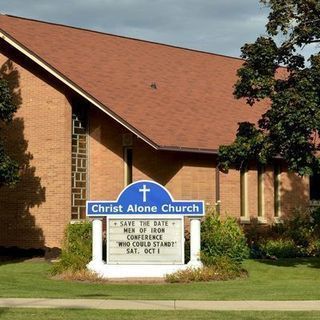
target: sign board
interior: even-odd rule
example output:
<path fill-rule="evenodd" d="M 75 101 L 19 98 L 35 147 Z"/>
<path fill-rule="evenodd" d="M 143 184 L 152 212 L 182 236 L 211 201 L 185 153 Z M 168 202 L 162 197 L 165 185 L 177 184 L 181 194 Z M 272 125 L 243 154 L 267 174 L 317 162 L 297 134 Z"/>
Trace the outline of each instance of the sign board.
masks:
<path fill-rule="evenodd" d="M 112 264 L 184 264 L 184 225 L 182 217 L 172 218 L 161 218 L 157 219 L 139 218 L 134 218 L 122 219 L 111 217 L 107 221 L 108 229 L 107 249 L 108 255 L 107 263 Z"/>
<path fill-rule="evenodd" d="M 203 216 L 205 211 L 204 202 L 196 200 L 174 200 L 168 190 L 156 182 L 143 180 L 132 183 L 122 191 L 116 201 L 87 201 L 87 217 L 107 217 L 107 264 L 167 264 L 184 264 L 184 216 Z"/>
<path fill-rule="evenodd" d="M 174 200 L 168 190 L 156 182 L 143 180 L 132 183 L 122 191 L 116 201 L 87 201 L 87 216 L 92 217 L 96 216 L 127 215 L 149 215 L 149 216 L 162 214 L 194 216 L 203 216 L 205 210 L 203 201 L 191 200 L 186 201 Z"/>

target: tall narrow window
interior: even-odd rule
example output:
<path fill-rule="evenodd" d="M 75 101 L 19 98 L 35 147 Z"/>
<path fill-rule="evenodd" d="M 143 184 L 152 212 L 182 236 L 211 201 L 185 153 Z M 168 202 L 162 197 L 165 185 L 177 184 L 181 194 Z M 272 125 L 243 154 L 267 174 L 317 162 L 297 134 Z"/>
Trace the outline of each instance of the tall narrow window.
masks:
<path fill-rule="evenodd" d="M 215 205 L 217 213 L 220 214 L 220 204 L 221 206 L 220 199 L 220 172 L 218 167 L 216 165 L 215 174 L 215 183 L 216 181 L 215 188 L 216 193 L 215 196 L 216 203 Z"/>
<path fill-rule="evenodd" d="M 280 200 L 281 195 L 280 191 L 281 183 L 281 168 L 279 164 L 275 164 L 274 167 L 274 215 L 276 218 L 280 217 L 281 213 L 281 198 Z"/>
<path fill-rule="evenodd" d="M 72 147 L 71 154 L 72 158 L 71 177 L 72 186 L 71 191 L 71 219 L 74 220 L 86 219 L 86 204 L 88 188 L 88 151 L 87 130 L 88 126 L 87 107 L 82 101 L 73 101 L 72 118 Z"/>
<path fill-rule="evenodd" d="M 130 147 L 124 147 L 124 185 L 126 186 L 132 183 L 132 171 L 133 155 L 132 148 Z"/>
<path fill-rule="evenodd" d="M 265 168 L 263 165 L 259 165 L 258 168 L 258 180 L 257 182 L 258 186 L 257 190 L 258 194 L 257 193 L 258 203 L 258 217 L 260 218 L 264 218 L 265 213 L 264 210 L 264 182 L 265 172 Z"/>
<path fill-rule="evenodd" d="M 240 172 L 240 214 L 241 218 L 246 218 L 248 215 L 248 202 L 247 183 L 247 169 L 242 169 Z"/>
<path fill-rule="evenodd" d="M 315 174 L 309 177 L 309 183 L 310 193 L 309 191 L 310 197 L 310 201 L 315 201 L 319 202 L 320 200 L 320 174 Z"/>

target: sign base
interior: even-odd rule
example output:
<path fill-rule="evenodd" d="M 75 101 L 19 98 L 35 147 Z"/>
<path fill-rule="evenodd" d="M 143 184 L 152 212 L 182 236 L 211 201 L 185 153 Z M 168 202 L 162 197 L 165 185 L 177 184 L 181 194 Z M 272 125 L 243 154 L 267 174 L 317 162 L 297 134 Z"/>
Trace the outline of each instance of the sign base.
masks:
<path fill-rule="evenodd" d="M 135 278 L 165 278 L 166 274 L 170 274 L 180 270 L 188 269 L 186 268 L 190 267 L 196 267 L 187 264 L 173 265 L 112 265 L 104 263 L 95 263 L 92 261 L 86 266 L 89 270 L 96 273 L 101 277 L 106 279 Z"/>

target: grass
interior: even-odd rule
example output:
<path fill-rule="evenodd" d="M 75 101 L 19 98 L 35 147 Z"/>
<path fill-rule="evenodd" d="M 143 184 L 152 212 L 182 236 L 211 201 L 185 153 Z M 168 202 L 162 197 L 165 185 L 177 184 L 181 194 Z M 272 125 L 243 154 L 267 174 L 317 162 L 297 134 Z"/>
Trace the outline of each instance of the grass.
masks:
<path fill-rule="evenodd" d="M 204 283 L 174 284 L 103 284 L 56 280 L 50 279 L 49 275 L 50 265 L 44 262 L 29 261 L 4 263 L 0 264 L 0 297 L 5 297 L 80 298 L 115 299 L 151 299 L 176 300 L 180 299 L 195 300 L 320 300 L 320 257 L 310 259 L 291 259 L 275 261 L 256 261 L 250 260 L 246 261 L 244 267 L 249 271 L 249 277 L 245 279 Z"/>
<path fill-rule="evenodd" d="M 40 320 L 44 319 L 49 320 L 62 320 L 66 319 L 71 320 L 112 320 L 122 320 L 126 319 L 135 320 L 160 320 L 164 319 L 169 320 L 207 320 L 205 319 L 216 320 L 273 320 L 275 319 L 280 320 L 303 320 L 320 319 L 320 312 L 278 312 L 266 311 L 262 312 L 254 311 L 251 312 L 247 311 L 221 312 L 211 311 L 136 311 L 112 310 L 94 310 L 50 309 L 0 309 L 0 320 L 16 320 L 33 319 Z"/>

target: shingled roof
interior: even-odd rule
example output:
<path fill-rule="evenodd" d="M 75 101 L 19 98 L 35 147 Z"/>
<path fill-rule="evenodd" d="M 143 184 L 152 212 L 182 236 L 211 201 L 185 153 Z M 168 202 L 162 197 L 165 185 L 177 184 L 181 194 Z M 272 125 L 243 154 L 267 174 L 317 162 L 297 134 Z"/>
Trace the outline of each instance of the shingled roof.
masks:
<path fill-rule="evenodd" d="M 5 15 L 0 15 L 0 28 L 2 38 L 22 51 L 58 77 L 133 132 L 157 149 L 190 150 L 208 152 L 215 152 L 221 144 L 228 144 L 234 140 L 238 122 L 245 121 L 256 122 L 265 109 L 263 105 L 251 107 L 247 106 L 244 100 L 236 100 L 233 96 L 233 86 L 236 80 L 236 71 L 244 61 L 235 58 L 166 45 L 71 27 Z"/>

